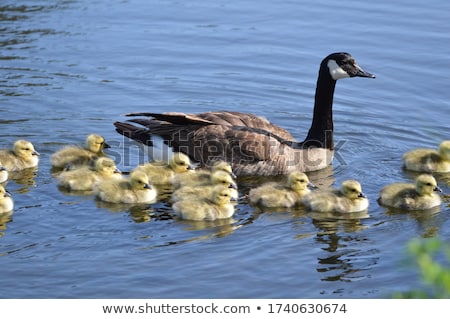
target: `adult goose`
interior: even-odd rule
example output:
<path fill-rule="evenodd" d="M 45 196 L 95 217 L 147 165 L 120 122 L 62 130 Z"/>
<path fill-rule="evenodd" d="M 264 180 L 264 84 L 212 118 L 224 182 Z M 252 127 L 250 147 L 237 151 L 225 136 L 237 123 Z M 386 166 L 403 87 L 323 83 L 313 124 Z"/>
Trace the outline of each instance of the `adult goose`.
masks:
<path fill-rule="evenodd" d="M 152 134 L 162 137 L 166 143 L 176 151 L 183 152 L 202 165 L 206 165 L 212 160 L 225 160 L 231 164 L 234 172 L 237 176 L 250 175 L 271 175 L 288 174 L 294 171 L 301 171 L 306 172 L 322 169 L 331 164 L 334 153 L 332 104 L 336 81 L 343 78 L 354 77 L 363 77 L 374 78 L 375 76 L 363 70 L 349 53 L 340 52 L 331 54 L 321 61 L 316 88 L 313 118 L 308 134 L 303 142 L 297 142 L 289 132 L 282 128 L 271 123 L 267 119 L 252 114 L 227 111 L 220 111 L 191 114 L 170 112 L 161 114 L 155 113 L 130 113 L 125 115 L 136 117 L 126 122 L 114 122 L 116 130 L 121 134 L 148 146 L 152 146 Z"/>

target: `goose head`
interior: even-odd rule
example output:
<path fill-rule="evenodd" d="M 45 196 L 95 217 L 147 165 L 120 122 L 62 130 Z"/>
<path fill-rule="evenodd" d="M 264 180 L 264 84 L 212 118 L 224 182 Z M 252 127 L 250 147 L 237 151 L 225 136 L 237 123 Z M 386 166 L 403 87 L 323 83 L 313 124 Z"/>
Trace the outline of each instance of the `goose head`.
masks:
<path fill-rule="evenodd" d="M 421 174 L 423 175 L 419 175 L 416 179 L 416 190 L 419 195 L 430 195 L 434 192 L 442 192 L 442 191 L 437 185 L 437 183 L 435 179 L 432 175 L 426 174 Z"/>
<path fill-rule="evenodd" d="M 237 189 L 237 186 L 235 182 L 229 173 L 222 171 L 217 171 L 212 173 L 210 178 L 213 185 L 222 185 L 230 188 Z"/>
<path fill-rule="evenodd" d="M 306 190 L 308 187 L 313 188 L 315 187 L 309 180 L 308 176 L 305 173 L 301 172 L 293 172 L 289 175 L 288 180 L 288 184 L 290 188 L 296 191 Z"/>
<path fill-rule="evenodd" d="M 191 164 L 189 157 L 183 153 L 179 152 L 175 153 L 174 153 L 170 160 L 169 165 L 174 171 L 176 173 L 183 173 L 194 168 Z"/>
<path fill-rule="evenodd" d="M 354 180 L 347 180 L 342 183 L 341 187 L 341 191 L 343 195 L 347 198 L 352 200 L 360 198 L 366 198 L 365 194 L 362 192 L 362 188 L 361 185 L 358 181 Z"/>
<path fill-rule="evenodd" d="M 35 150 L 33 145 L 31 142 L 24 140 L 18 140 L 14 143 L 13 147 L 13 151 L 15 155 L 19 157 L 28 160 L 26 159 L 31 159 L 35 156 L 39 156 L 40 154 Z"/>
<path fill-rule="evenodd" d="M 439 146 L 439 153 L 442 157 L 442 158 L 446 160 L 450 160 L 450 140 L 446 140 L 448 141 L 443 141 Z"/>
<path fill-rule="evenodd" d="M 143 172 L 139 171 L 135 171 L 130 174 L 130 182 L 132 189 L 137 190 L 141 190 L 152 189 L 149 183 L 149 181 L 148 176 Z"/>
<path fill-rule="evenodd" d="M 339 52 L 337 53 L 333 53 L 329 55 L 323 60 L 321 65 L 321 69 L 327 69 L 332 79 L 336 81 L 343 78 L 356 77 L 361 77 L 374 78 L 376 76 L 364 70 L 358 65 L 353 57 L 349 53 L 343 52 Z"/>
<path fill-rule="evenodd" d="M 95 153 L 100 153 L 104 150 L 102 149 L 110 148 L 110 147 L 102 136 L 95 134 L 91 134 L 87 136 L 86 141 L 86 148 L 91 151 Z"/>

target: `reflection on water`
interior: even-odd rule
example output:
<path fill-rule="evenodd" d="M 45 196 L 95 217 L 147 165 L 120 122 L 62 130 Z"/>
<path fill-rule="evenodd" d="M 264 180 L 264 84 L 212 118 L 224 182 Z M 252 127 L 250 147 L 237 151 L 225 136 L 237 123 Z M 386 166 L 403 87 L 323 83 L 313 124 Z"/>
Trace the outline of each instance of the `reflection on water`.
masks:
<path fill-rule="evenodd" d="M 36 186 L 36 177 L 38 173 L 38 169 L 37 167 L 35 168 L 29 168 L 24 170 L 18 171 L 14 171 L 8 172 L 9 176 L 8 181 L 8 183 L 12 181 L 13 182 L 20 186 L 21 187 L 14 192 L 21 193 L 25 193 L 29 191 L 31 187 Z"/>
<path fill-rule="evenodd" d="M 5 213 L 0 213 L 0 238 L 4 236 L 5 235 L 5 231 L 7 227 L 7 222 L 8 224 L 11 220 L 12 221 L 13 212 L 9 212 Z"/>

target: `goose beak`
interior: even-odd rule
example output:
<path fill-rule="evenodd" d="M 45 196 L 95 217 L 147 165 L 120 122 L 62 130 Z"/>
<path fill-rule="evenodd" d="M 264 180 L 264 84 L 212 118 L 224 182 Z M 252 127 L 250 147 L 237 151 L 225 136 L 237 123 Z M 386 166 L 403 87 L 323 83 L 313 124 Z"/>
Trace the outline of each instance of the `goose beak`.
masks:
<path fill-rule="evenodd" d="M 368 72 L 364 70 L 358 65 L 355 64 L 356 72 L 354 76 L 359 77 L 373 78 L 377 77 L 375 75 Z"/>
<path fill-rule="evenodd" d="M 237 185 L 234 183 L 230 183 L 229 186 L 229 188 L 236 189 L 237 189 Z"/>
<path fill-rule="evenodd" d="M 40 156 L 40 153 L 36 152 L 38 151 L 33 151 L 32 155 L 39 156 Z"/>
<path fill-rule="evenodd" d="M 3 196 L 8 197 L 12 197 L 11 193 L 6 190 L 5 193 L 5 195 Z"/>
<path fill-rule="evenodd" d="M 144 189 L 147 189 L 151 190 L 152 188 L 150 184 L 145 184 L 144 187 Z"/>
<path fill-rule="evenodd" d="M 443 192 L 441 188 L 437 186 L 432 190 L 438 192 Z"/>
<path fill-rule="evenodd" d="M 361 192 L 360 194 L 359 192 L 358 198 L 367 198 L 365 194 Z"/>
<path fill-rule="evenodd" d="M 103 149 L 111 148 L 111 146 L 105 142 L 103 142 Z"/>

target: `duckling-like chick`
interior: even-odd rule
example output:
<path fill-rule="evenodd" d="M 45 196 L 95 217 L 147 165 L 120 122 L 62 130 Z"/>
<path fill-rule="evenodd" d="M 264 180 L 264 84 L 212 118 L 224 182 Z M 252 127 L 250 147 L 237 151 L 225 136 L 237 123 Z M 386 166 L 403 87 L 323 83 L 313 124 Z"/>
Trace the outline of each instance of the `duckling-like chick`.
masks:
<path fill-rule="evenodd" d="M 121 179 L 122 177 L 121 172 L 117 168 L 113 160 L 106 157 L 100 157 L 95 162 L 94 167 L 88 166 L 84 166 L 80 168 L 72 170 L 64 171 L 57 177 L 59 186 L 69 190 L 80 191 L 86 191 L 93 190 L 94 185 L 101 180 L 110 178 L 117 179 Z"/>
<path fill-rule="evenodd" d="M 8 192 L 6 190 L 1 184 L 0 186 L 0 213 L 4 213 L 12 211 L 14 207 L 14 203 L 11 194 Z"/>
<path fill-rule="evenodd" d="M 185 173 L 194 169 L 188 156 L 182 153 L 176 152 L 171 157 L 168 163 L 164 161 L 154 161 L 144 164 L 138 166 L 135 170 L 144 172 L 148 177 L 150 181 L 154 184 L 172 184 L 176 175 Z"/>
<path fill-rule="evenodd" d="M 173 185 L 175 189 L 180 187 L 187 186 L 204 185 L 209 183 L 211 179 L 211 175 L 215 172 L 221 171 L 228 173 L 234 180 L 237 176 L 233 173 L 231 165 L 225 161 L 215 161 L 213 165 L 208 168 L 200 168 L 192 171 L 187 174 L 179 174 L 174 178 Z"/>
<path fill-rule="evenodd" d="M 24 140 L 17 140 L 13 145 L 12 150 L 4 149 L 0 150 L 0 160 L 4 168 L 9 171 L 18 171 L 38 166 L 39 160 L 39 153 L 35 149 L 32 143 L 28 141 Z"/>
<path fill-rule="evenodd" d="M 234 213 L 234 205 L 230 202 L 232 198 L 232 190 L 229 188 L 221 185 L 217 185 L 212 192 L 210 198 L 205 198 L 201 197 L 199 198 L 191 197 L 188 199 L 175 202 L 172 207 L 175 212 L 181 219 L 201 221 L 205 220 L 210 221 L 218 219 L 224 219 L 232 217 Z"/>
<path fill-rule="evenodd" d="M 306 209 L 311 211 L 320 212 L 351 213 L 365 211 L 368 207 L 370 203 L 362 191 L 361 184 L 355 180 L 346 180 L 341 184 L 341 188 L 339 190 L 335 189 L 324 191 L 311 192 L 303 197 L 302 202 Z"/>
<path fill-rule="evenodd" d="M 175 190 L 172 194 L 172 201 L 174 202 L 186 199 L 189 197 L 197 197 L 210 198 L 215 186 L 220 185 L 231 189 L 232 197 L 235 201 L 238 196 L 237 186 L 235 181 L 228 172 L 220 171 L 216 171 L 210 175 L 208 180 L 201 182 L 186 185 Z"/>
<path fill-rule="evenodd" d="M 52 154 L 51 159 L 51 163 L 54 168 L 65 168 L 71 165 L 77 166 L 82 165 L 86 165 L 99 157 L 105 157 L 106 155 L 103 150 L 110 147 L 106 142 L 103 136 L 96 134 L 89 134 L 86 139 L 84 147 L 81 146 L 71 145 L 66 146 Z"/>
<path fill-rule="evenodd" d="M 103 201 L 113 203 L 124 203 L 128 204 L 139 203 L 151 203 L 155 201 L 157 194 L 154 188 L 152 188 L 146 174 L 138 171 L 133 171 L 127 179 L 107 179 L 101 180 L 94 185 L 94 193 L 96 197 Z"/>
<path fill-rule="evenodd" d="M 0 161 L 0 183 L 2 183 L 8 180 L 9 175 L 7 170 L 1 163 Z"/>
<path fill-rule="evenodd" d="M 442 192 L 433 176 L 428 174 L 422 174 L 417 177 L 415 183 L 393 183 L 382 188 L 380 192 L 379 203 L 384 206 L 408 210 L 425 210 L 441 205 L 441 197 L 435 192 Z"/>
<path fill-rule="evenodd" d="M 450 140 L 447 140 L 440 143 L 438 150 L 430 149 L 417 149 L 406 152 L 403 156 L 403 164 L 404 168 L 410 170 L 414 171 L 431 173 L 432 172 L 445 173 L 450 172 Z"/>
<path fill-rule="evenodd" d="M 266 207 L 284 207 L 288 208 L 300 204 L 303 196 L 311 192 L 310 188 L 315 187 L 309 180 L 308 176 L 302 172 L 292 172 L 288 177 L 287 182 L 283 183 L 269 182 L 250 190 L 249 195 L 249 200 L 251 204 Z"/>

